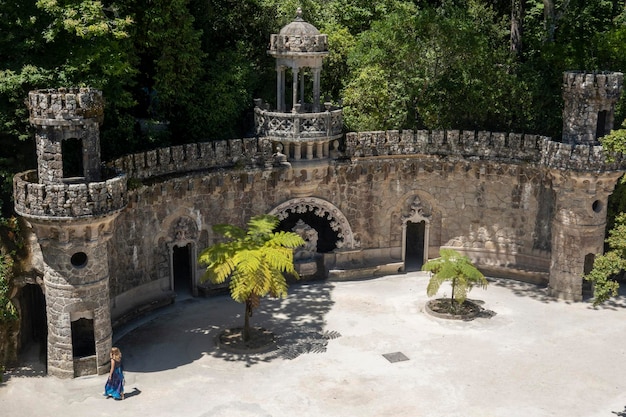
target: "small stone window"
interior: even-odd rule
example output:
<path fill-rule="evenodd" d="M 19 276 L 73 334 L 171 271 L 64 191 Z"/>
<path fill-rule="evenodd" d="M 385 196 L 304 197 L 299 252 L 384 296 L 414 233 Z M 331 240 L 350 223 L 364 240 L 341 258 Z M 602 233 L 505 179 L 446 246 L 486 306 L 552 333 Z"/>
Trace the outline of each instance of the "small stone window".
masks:
<path fill-rule="evenodd" d="M 71 256 L 71 263 L 74 267 L 78 268 L 82 268 L 86 266 L 88 259 L 87 254 L 83 252 L 77 252 Z"/>
<path fill-rule="evenodd" d="M 592 208 L 595 213 L 599 213 L 603 210 L 603 206 L 601 201 L 599 200 L 595 200 L 592 204 Z"/>

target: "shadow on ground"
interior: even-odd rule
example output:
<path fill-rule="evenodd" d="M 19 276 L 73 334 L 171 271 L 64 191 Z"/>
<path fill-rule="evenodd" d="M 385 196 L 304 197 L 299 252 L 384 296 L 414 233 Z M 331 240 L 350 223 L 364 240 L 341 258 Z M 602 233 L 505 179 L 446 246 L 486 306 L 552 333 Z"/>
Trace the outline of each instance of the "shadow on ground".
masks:
<path fill-rule="evenodd" d="M 292 359 L 302 354 L 325 352 L 328 341 L 340 336 L 337 332 L 325 328 L 325 317 L 334 303 L 331 298 L 333 285 L 325 282 L 308 282 L 291 285 L 287 299 L 263 299 L 260 306 L 251 318 L 251 325 L 266 328 L 275 334 L 277 348 L 270 352 L 255 354 L 238 354 L 223 351 L 216 347 L 215 339 L 223 329 L 243 326 L 244 305 L 235 302 L 227 295 L 204 298 L 187 299 L 161 314 L 156 315 L 153 320 L 122 337 L 116 344 L 123 352 L 125 370 L 135 372 L 157 372 L 185 365 L 208 355 L 226 360 L 244 362 L 248 367 L 261 362 L 268 362 L 278 358 Z"/>

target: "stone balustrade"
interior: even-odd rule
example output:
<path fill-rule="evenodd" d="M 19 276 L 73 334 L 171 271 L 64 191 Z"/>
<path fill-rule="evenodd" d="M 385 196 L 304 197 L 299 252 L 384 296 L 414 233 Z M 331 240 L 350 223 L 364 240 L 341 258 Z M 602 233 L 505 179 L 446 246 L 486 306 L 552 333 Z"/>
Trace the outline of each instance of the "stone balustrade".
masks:
<path fill-rule="evenodd" d="M 257 134 L 274 141 L 287 142 L 300 142 L 302 143 L 320 141 L 328 141 L 338 139 L 342 137 L 343 119 L 343 112 L 341 108 L 331 106 L 327 105 L 327 111 L 323 112 L 293 112 L 289 113 L 281 112 L 275 112 L 263 109 L 259 107 L 255 107 L 255 125 L 257 128 Z"/>
<path fill-rule="evenodd" d="M 18 214 L 28 218 L 75 219 L 75 218 L 106 215 L 123 209 L 127 204 L 127 176 L 122 174 L 101 182 L 77 183 L 43 184 L 38 183 L 36 170 L 32 170 L 16 174 L 13 181 L 14 189 L 15 209 Z"/>
<path fill-rule="evenodd" d="M 102 123 L 104 112 L 104 101 L 101 91 L 89 88 L 60 88 L 58 89 L 51 89 L 31 91 L 28 96 L 28 107 L 30 115 L 30 120 L 32 124 L 43 125 L 62 125 L 71 123 L 75 125 L 77 121 L 84 120 L 91 120 L 98 123 Z"/>

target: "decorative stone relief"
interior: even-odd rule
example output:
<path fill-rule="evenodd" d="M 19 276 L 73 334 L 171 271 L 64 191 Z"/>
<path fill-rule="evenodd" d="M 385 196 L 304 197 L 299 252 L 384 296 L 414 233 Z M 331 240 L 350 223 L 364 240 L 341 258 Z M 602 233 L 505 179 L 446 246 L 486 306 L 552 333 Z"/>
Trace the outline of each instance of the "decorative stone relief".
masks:
<path fill-rule="evenodd" d="M 298 234 L 305 241 L 305 245 L 295 249 L 294 254 L 294 260 L 307 260 L 312 259 L 317 251 L 318 232 L 300 219 L 292 229 L 292 231 Z"/>
<path fill-rule="evenodd" d="M 408 214 L 402 214 L 402 223 L 405 224 L 410 221 L 411 222 L 417 223 L 421 221 L 425 221 L 429 222 L 431 219 L 431 215 L 425 213 L 420 198 L 417 196 L 415 196 L 408 210 Z"/>
<path fill-rule="evenodd" d="M 176 242 L 193 241 L 197 240 L 198 234 L 197 227 L 195 223 L 191 218 L 187 217 L 180 217 L 179 219 L 171 223 L 169 234 L 171 241 Z"/>
<path fill-rule="evenodd" d="M 339 249 L 353 249 L 360 246 L 355 240 L 350 226 L 347 219 L 339 209 L 327 201 L 313 197 L 307 197 L 305 198 L 299 198 L 290 200 L 283 203 L 271 210 L 270 214 L 277 216 L 281 220 L 286 219 L 290 213 L 303 213 L 312 212 L 317 216 L 327 219 L 332 230 L 337 232 L 338 238 L 335 246 Z"/>

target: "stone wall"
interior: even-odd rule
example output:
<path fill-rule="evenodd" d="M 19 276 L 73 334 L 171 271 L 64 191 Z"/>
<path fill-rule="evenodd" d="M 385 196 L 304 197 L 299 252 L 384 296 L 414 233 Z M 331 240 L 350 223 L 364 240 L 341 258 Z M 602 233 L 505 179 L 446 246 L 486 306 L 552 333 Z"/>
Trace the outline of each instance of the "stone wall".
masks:
<path fill-rule="evenodd" d="M 349 252 L 353 268 L 376 260 L 382 263 L 402 261 L 402 220 L 417 196 L 430 218 L 429 257 L 437 257 L 440 246 L 453 247 L 465 252 L 482 266 L 525 269 L 546 277 L 550 260 L 550 232 L 549 221 L 551 200 L 546 198 L 546 173 L 531 165 L 511 164 L 493 161 L 447 160 L 435 155 L 366 158 L 354 161 L 300 165 L 291 168 L 210 170 L 166 178 L 149 186 L 142 186 L 129 192 L 129 206 L 116 220 L 115 234 L 109 243 L 111 269 L 112 315 L 115 319 L 133 307 L 125 294 L 131 292 L 146 300 L 157 299 L 172 291 L 170 263 L 172 245 L 186 244 L 190 239 L 179 239 L 171 225 L 185 218 L 194 230 L 192 240 L 198 251 L 217 241 L 210 228 L 216 223 L 229 223 L 243 226 L 251 216 L 268 212 L 290 200 L 311 196 L 324 201 L 346 218 L 354 238 L 352 247 L 339 249 L 331 262 L 341 263 L 344 251 Z M 201 265 L 195 265 L 198 277 L 203 273 Z"/>

